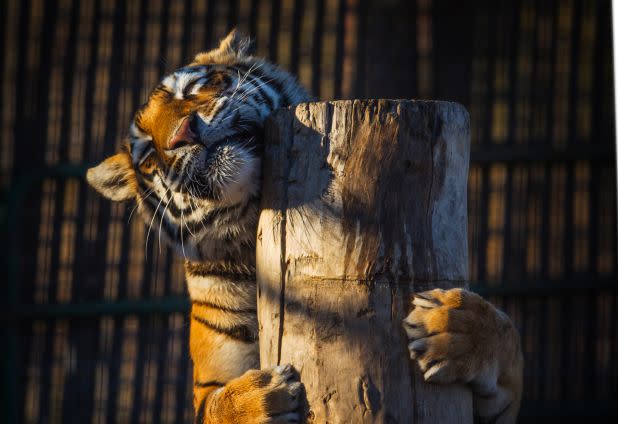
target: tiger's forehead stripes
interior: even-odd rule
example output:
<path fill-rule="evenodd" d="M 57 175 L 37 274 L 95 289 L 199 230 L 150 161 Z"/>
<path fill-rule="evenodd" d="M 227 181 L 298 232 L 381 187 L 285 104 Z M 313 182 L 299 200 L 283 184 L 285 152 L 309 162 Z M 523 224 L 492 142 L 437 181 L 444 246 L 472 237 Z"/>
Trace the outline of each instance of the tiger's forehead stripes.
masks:
<path fill-rule="evenodd" d="M 211 66 L 194 66 L 181 68 L 164 78 L 161 83 L 162 87 L 175 99 L 183 99 L 192 95 L 197 95 L 205 84 L 212 82 L 218 83 L 223 82 L 229 83 L 232 79 L 226 73 L 229 69 L 223 66 L 209 65 Z"/>

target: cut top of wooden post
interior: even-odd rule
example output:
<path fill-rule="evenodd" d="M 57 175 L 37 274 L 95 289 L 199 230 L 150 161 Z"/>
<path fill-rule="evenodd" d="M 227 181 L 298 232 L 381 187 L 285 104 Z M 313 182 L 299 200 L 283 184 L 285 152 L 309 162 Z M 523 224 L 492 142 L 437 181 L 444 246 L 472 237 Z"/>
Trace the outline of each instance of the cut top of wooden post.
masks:
<path fill-rule="evenodd" d="M 452 282 L 458 285 L 467 278 L 467 214 L 466 195 L 470 142 L 469 115 L 463 106 L 452 102 L 404 100 L 352 100 L 300 104 L 293 108 L 278 111 L 267 121 L 262 202 L 262 209 L 283 212 L 261 215 L 258 238 L 267 230 L 281 233 L 270 235 L 284 244 L 275 243 L 282 251 L 267 255 L 258 255 L 258 268 L 279 267 L 280 263 L 272 259 L 281 257 L 283 261 L 293 261 L 294 273 L 309 279 L 332 280 L 422 282 Z"/>

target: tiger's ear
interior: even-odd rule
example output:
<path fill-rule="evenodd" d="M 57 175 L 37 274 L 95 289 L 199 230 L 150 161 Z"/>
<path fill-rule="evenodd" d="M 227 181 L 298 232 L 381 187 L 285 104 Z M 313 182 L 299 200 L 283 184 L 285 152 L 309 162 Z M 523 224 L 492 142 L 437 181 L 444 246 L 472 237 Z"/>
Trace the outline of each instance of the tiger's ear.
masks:
<path fill-rule="evenodd" d="M 105 197 L 114 201 L 122 201 L 131 199 L 135 197 L 137 192 L 137 182 L 130 155 L 125 152 L 121 152 L 108 158 L 95 167 L 88 169 L 86 177 L 89 184 Z"/>
<path fill-rule="evenodd" d="M 218 52 L 234 55 L 239 57 L 252 55 L 255 51 L 255 45 L 252 39 L 246 36 L 234 29 L 232 29 L 228 35 L 223 39 L 222 39 L 218 48 Z"/>
<path fill-rule="evenodd" d="M 199 64 L 204 64 L 215 63 L 230 57 L 234 57 L 238 58 L 242 57 L 251 56 L 255 51 L 255 45 L 252 39 L 243 35 L 234 28 L 226 37 L 221 40 L 218 48 L 207 52 L 198 54 L 194 59 L 194 63 Z"/>

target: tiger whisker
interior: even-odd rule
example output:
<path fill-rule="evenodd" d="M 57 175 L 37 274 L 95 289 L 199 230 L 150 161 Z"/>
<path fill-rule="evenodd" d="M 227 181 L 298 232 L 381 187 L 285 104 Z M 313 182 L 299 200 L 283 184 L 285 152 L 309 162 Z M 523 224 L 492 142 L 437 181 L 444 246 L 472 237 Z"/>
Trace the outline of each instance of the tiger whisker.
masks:
<path fill-rule="evenodd" d="M 161 240 L 162 226 L 162 222 L 164 218 L 165 214 L 166 211 L 170 203 L 173 199 L 173 193 L 172 195 L 171 193 L 170 198 L 165 207 L 161 215 L 160 223 L 159 228 L 158 240 L 159 254 L 161 253 Z"/>
<path fill-rule="evenodd" d="M 202 216 L 203 217 L 199 218 L 198 219 L 206 233 L 207 229 L 204 223 L 204 219 L 206 219 Z M 191 200 L 190 198 L 189 205 L 192 211 L 192 214 L 196 214 L 195 210 L 193 207 L 192 203 L 194 203 L 192 198 Z M 186 188 L 189 190 L 189 187 Z M 197 208 L 197 205 L 196 206 Z"/>
<path fill-rule="evenodd" d="M 242 95 L 239 99 L 240 103 L 241 102 L 247 99 L 250 93 L 251 93 L 263 86 L 275 80 L 277 78 L 273 77 L 264 81 L 256 86 L 253 87 L 246 92 L 242 94 Z M 240 108 L 244 106 L 242 104 L 228 112 L 228 116 L 220 121 L 219 120 L 219 124 L 234 117 L 233 113 L 240 109 Z M 230 101 L 231 99 L 233 97 L 230 97 Z"/>
<path fill-rule="evenodd" d="M 187 259 L 185 251 L 183 233 L 183 210 L 181 210 L 181 223 L 180 227 L 181 243 L 183 256 L 185 259 L 185 260 Z"/>
<path fill-rule="evenodd" d="M 147 235 L 145 245 L 145 256 L 147 260 L 148 249 L 148 245 L 149 235 L 155 218 L 158 210 L 163 201 L 164 198 L 170 190 L 168 187 L 167 189 L 161 198 L 158 204 L 153 213 L 153 216 L 149 225 L 148 232 L 147 230 Z"/>
<path fill-rule="evenodd" d="M 263 86 L 275 80 L 276 78 L 274 77 L 264 81 L 251 89 L 245 93 L 243 97 L 240 98 L 241 101 L 245 100 L 248 96 L 249 94 Z"/>
<path fill-rule="evenodd" d="M 137 199 L 136 204 L 132 209 L 130 213 L 128 218 L 127 223 L 130 223 L 133 214 L 140 204 L 149 197 L 154 192 L 155 188 L 156 187 L 151 188 L 145 192 L 143 197 Z"/>
<path fill-rule="evenodd" d="M 195 240 L 196 236 L 191 230 L 188 224 L 189 224 L 188 220 L 185 221 L 185 225 L 187 229 L 187 230 Z"/>
<path fill-rule="evenodd" d="M 242 79 L 238 81 L 236 89 L 235 89 L 230 98 L 230 101 L 237 93 L 239 88 L 244 84 L 246 80 L 253 70 L 256 70 L 263 66 L 263 62 L 258 64 L 257 62 L 250 67 L 244 75 Z"/>

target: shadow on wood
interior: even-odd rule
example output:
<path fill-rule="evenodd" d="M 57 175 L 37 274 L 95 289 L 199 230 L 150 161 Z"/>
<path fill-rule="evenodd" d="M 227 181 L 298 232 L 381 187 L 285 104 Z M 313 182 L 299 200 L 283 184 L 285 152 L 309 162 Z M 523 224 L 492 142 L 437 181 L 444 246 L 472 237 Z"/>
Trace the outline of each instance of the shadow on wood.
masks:
<path fill-rule="evenodd" d="M 454 103 L 395 100 L 359 100 L 301 104 L 294 109 L 277 112 L 266 126 L 262 204 L 257 243 L 258 311 L 260 322 L 260 350 L 262 367 L 289 362 L 297 368 L 305 385 L 309 402 L 308 421 L 346 423 L 355 422 L 472 422 L 472 409 L 470 393 L 462 386 L 443 387 L 423 383 L 408 358 L 407 341 L 400 322 L 407 313 L 410 293 L 433 287 L 464 286 L 467 275 L 466 189 L 469 157 L 469 117 L 464 108 Z"/>

